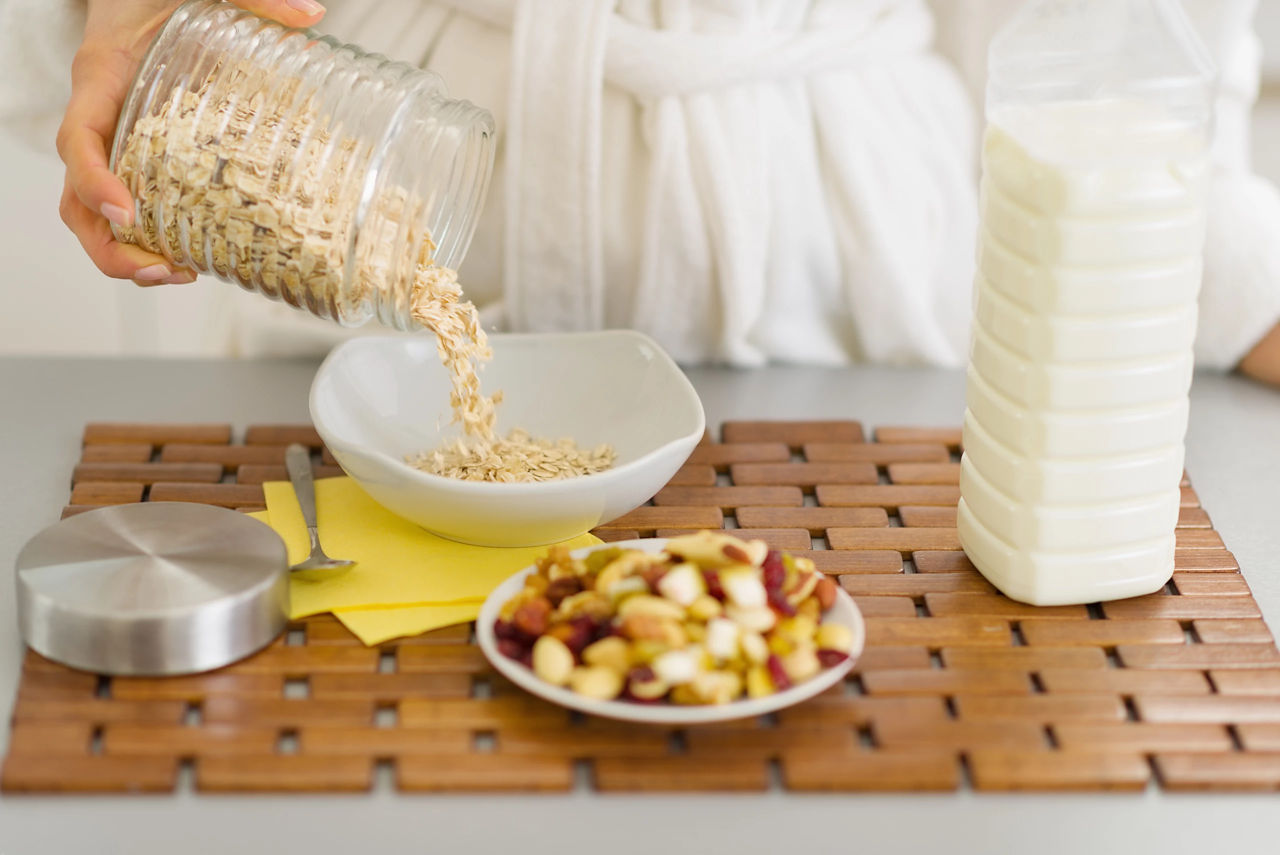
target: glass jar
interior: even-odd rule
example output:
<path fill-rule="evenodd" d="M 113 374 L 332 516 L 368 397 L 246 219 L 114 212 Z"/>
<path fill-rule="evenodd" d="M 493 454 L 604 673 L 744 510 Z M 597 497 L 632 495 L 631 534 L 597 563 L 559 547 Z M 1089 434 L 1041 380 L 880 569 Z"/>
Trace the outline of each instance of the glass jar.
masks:
<path fill-rule="evenodd" d="M 306 30 L 289 29 L 219 0 L 191 0 L 177 9 L 158 32 L 142 62 L 120 116 L 111 154 L 111 167 L 134 195 L 134 225 L 113 228 L 116 237 L 162 255 L 174 264 L 207 273 L 348 327 L 374 319 L 400 330 L 421 328 L 410 313 L 415 288 L 441 268 L 457 268 L 471 240 L 492 170 L 495 132 L 490 113 L 466 101 L 449 98 L 439 76 Z"/>

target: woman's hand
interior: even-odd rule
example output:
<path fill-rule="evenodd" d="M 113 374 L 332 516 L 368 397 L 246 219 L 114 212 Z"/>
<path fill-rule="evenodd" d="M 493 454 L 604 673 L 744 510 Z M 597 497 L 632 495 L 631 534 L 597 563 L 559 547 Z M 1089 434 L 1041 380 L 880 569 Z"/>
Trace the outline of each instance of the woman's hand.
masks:
<path fill-rule="evenodd" d="M 133 224 L 133 203 L 128 189 L 108 168 L 108 150 L 122 106 L 144 52 L 166 17 L 181 3 L 177 0 L 89 0 L 84 38 L 72 63 L 72 93 L 57 138 L 57 151 L 67 167 L 59 213 L 97 267 L 108 276 L 146 285 L 192 282 L 195 277 L 194 271 L 172 268 L 165 258 L 114 240 L 108 221 L 125 226 Z M 325 11 L 315 0 L 233 0 L 237 5 L 290 26 L 310 26 L 317 23 Z"/>
<path fill-rule="evenodd" d="M 1266 383 L 1280 387 L 1280 324 L 1277 324 L 1239 363 L 1238 369 L 1246 375 Z"/>

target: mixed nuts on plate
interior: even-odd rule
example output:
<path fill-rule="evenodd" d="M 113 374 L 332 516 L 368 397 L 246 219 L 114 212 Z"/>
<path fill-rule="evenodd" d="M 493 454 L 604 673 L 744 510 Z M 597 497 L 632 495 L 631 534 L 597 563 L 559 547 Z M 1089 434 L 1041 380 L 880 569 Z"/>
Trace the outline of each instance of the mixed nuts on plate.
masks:
<path fill-rule="evenodd" d="M 499 652 L 530 667 L 541 680 L 599 700 L 621 699 L 641 703 L 718 704 L 770 695 L 802 682 L 847 659 L 854 644 L 853 632 L 843 624 L 821 621 L 838 596 L 835 584 L 816 570 L 811 560 L 772 550 L 761 540 L 743 541 L 723 532 L 703 531 L 669 540 L 663 552 L 654 555 L 637 549 L 601 548 L 575 559 L 564 547 L 552 547 L 526 578 L 523 589 L 503 605 L 494 627 Z"/>

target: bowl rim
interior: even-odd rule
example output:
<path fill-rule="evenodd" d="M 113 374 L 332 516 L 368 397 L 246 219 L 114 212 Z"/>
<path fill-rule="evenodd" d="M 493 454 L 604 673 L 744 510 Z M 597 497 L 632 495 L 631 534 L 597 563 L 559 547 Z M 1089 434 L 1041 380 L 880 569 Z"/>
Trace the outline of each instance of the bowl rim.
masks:
<path fill-rule="evenodd" d="M 562 489 L 570 485 L 606 487 L 615 482 L 626 480 L 660 454 L 688 443 L 691 447 L 701 439 L 706 429 L 705 411 L 700 398 L 684 371 L 656 341 L 644 333 L 626 328 L 579 332 L 492 333 L 489 340 L 516 342 L 569 338 L 629 338 L 649 347 L 673 374 L 677 384 L 696 411 L 696 425 L 694 429 L 669 440 L 626 463 L 600 472 L 571 478 L 537 482 L 500 482 L 466 481 L 433 474 L 413 467 L 383 449 L 358 447 L 360 454 L 392 466 L 419 486 L 432 489 L 447 488 L 464 494 L 518 496 L 545 492 L 550 488 Z M 340 343 L 329 352 L 314 375 L 308 397 L 308 407 L 313 425 L 336 458 L 340 447 L 356 450 L 357 444 L 345 441 L 326 425 L 317 412 L 316 401 L 321 380 L 333 370 L 331 365 L 344 357 L 345 351 L 368 347 L 395 348 L 422 341 L 419 337 L 360 336 Z"/>

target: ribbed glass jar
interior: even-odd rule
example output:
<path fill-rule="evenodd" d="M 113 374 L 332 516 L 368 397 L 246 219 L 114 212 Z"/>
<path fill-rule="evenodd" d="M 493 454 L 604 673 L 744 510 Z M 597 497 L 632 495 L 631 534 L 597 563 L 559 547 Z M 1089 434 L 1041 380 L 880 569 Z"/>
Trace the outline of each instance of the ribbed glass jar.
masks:
<path fill-rule="evenodd" d="M 471 239 L 492 170 L 495 134 L 491 114 L 467 101 L 448 98 L 439 76 L 306 30 L 288 29 L 220 0 L 191 0 L 177 9 L 159 31 L 142 62 L 119 119 L 110 164 L 133 194 L 135 222 L 130 228 L 113 228 L 117 238 L 159 253 L 177 265 L 193 268 L 350 327 L 374 318 L 401 331 L 420 327 L 410 316 L 414 290 L 433 266 L 457 268 Z"/>

